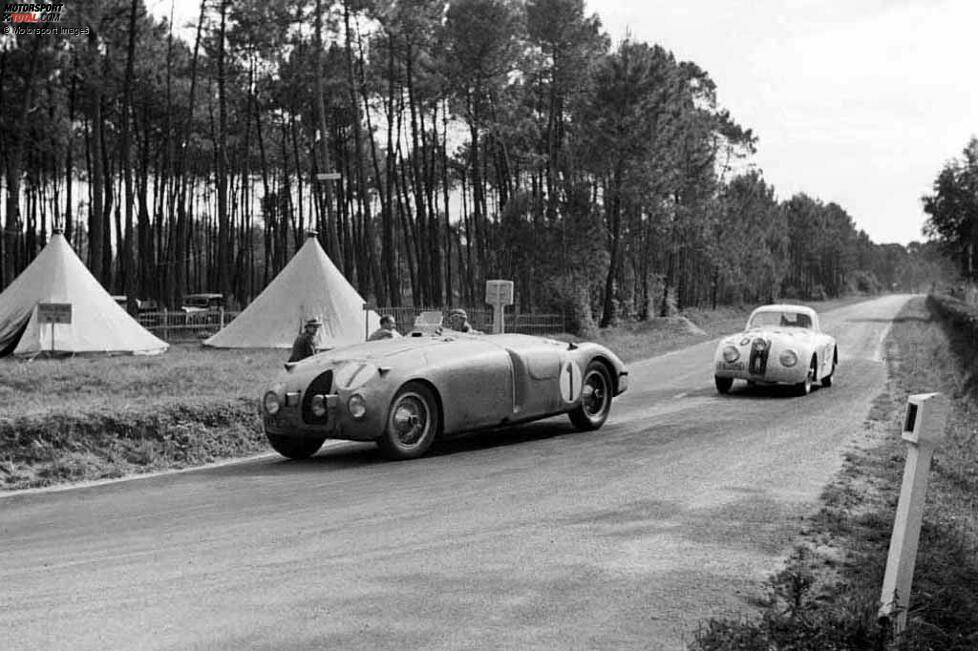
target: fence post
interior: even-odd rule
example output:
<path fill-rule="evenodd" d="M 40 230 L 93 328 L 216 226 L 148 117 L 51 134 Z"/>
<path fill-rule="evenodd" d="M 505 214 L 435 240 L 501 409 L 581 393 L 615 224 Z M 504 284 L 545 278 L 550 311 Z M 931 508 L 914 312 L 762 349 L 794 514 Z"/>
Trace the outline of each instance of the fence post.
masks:
<path fill-rule="evenodd" d="M 948 409 L 948 399 L 939 393 L 909 395 L 902 437 L 908 444 L 906 464 L 893 529 L 885 572 L 878 616 L 884 628 L 895 637 L 900 635 L 906 627 L 911 587 L 928 480 L 928 474 L 933 452 L 943 439 Z"/>
<path fill-rule="evenodd" d="M 163 310 L 163 339 L 167 342 L 169 339 L 169 327 L 168 310 L 164 305 Z"/>

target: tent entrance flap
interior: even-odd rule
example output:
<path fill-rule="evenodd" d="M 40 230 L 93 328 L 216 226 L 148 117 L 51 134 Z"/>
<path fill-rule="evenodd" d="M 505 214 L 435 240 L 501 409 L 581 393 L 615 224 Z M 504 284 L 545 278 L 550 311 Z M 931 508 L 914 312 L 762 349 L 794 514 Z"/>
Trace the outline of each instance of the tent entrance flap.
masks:
<path fill-rule="evenodd" d="M 12 336 L 8 339 L 0 343 L 0 357 L 5 357 L 11 355 L 18 345 L 28 326 L 32 314 L 28 312 L 21 322 L 14 327 Z"/>

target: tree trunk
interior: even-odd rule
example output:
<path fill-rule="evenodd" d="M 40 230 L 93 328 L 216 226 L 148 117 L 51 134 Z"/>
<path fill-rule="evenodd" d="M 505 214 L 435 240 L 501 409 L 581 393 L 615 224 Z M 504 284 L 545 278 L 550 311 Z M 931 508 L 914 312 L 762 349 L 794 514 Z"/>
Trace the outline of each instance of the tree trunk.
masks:
<path fill-rule="evenodd" d="M 136 312 L 136 275 L 134 267 L 133 246 L 133 209 L 134 197 L 130 150 L 130 115 L 132 103 L 132 84 L 136 30 L 136 14 L 139 0 L 131 0 L 126 65 L 123 87 L 123 103 L 121 111 L 121 149 L 120 156 L 124 182 L 125 219 L 124 236 L 118 247 L 127 298 L 127 309 L 131 314 Z"/>

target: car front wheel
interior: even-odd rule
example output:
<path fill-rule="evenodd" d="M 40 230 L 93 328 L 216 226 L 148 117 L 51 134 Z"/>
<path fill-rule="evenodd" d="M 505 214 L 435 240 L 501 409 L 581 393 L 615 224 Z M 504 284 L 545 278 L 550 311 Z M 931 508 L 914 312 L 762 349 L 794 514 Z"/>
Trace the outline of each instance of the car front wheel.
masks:
<path fill-rule="evenodd" d="M 809 395 L 811 392 L 814 380 L 817 370 L 817 361 L 815 357 L 813 357 L 806 376 L 805 380 L 795 385 L 796 393 L 801 396 Z"/>
<path fill-rule="evenodd" d="M 584 372 L 581 400 L 580 405 L 569 413 L 570 420 L 577 429 L 586 431 L 599 429 L 604 423 L 609 415 L 612 401 L 612 388 L 609 374 L 605 365 L 598 361 L 591 361 Z"/>
<path fill-rule="evenodd" d="M 395 460 L 413 459 L 422 456 L 428 449 L 440 430 L 440 414 L 435 396 L 430 387 L 418 382 L 409 382 L 399 390 L 392 401 L 388 414 L 384 433 L 376 443 L 384 455 Z"/>
<path fill-rule="evenodd" d="M 717 391 L 721 394 L 725 394 L 729 393 L 733 383 L 733 378 L 725 377 L 715 376 L 715 383 Z"/>
<path fill-rule="evenodd" d="M 317 452 L 325 441 L 325 437 L 321 438 L 315 437 L 311 438 L 303 437 L 296 437 L 272 434 L 266 434 L 268 440 L 274 450 L 283 456 L 290 459 L 297 460 L 309 458 Z"/>
<path fill-rule="evenodd" d="M 831 387 L 835 370 L 837 365 L 838 354 L 836 349 L 833 355 L 833 360 L 831 368 L 826 376 L 821 379 L 821 386 L 825 388 Z"/>

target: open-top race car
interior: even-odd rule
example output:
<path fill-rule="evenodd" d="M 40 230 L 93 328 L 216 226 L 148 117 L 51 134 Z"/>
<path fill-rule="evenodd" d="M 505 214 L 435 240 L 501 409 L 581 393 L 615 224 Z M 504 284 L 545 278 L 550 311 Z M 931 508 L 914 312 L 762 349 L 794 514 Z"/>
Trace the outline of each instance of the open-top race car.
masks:
<path fill-rule="evenodd" d="M 613 398 L 627 389 L 627 371 L 619 358 L 607 348 L 593 343 L 571 343 L 521 334 L 473 335 L 441 329 L 412 336 L 368 342 L 325 352 L 287 366 L 262 394 L 260 409 L 267 438 L 274 449 L 287 458 L 300 459 L 314 455 L 327 438 L 376 442 L 386 457 L 408 460 L 422 455 L 436 438 L 462 432 L 505 426 L 567 413 L 575 426 L 583 431 L 601 428 L 608 416 Z"/>
<path fill-rule="evenodd" d="M 821 331 L 817 313 L 810 307 L 778 304 L 762 306 L 753 311 L 743 332 L 723 338 L 717 347 L 714 360 L 716 390 L 723 394 L 728 393 L 735 379 L 744 379 L 751 385 L 789 384 L 801 395 L 807 395 L 816 381 L 824 387 L 830 387 L 839 357 L 835 338 Z"/>

